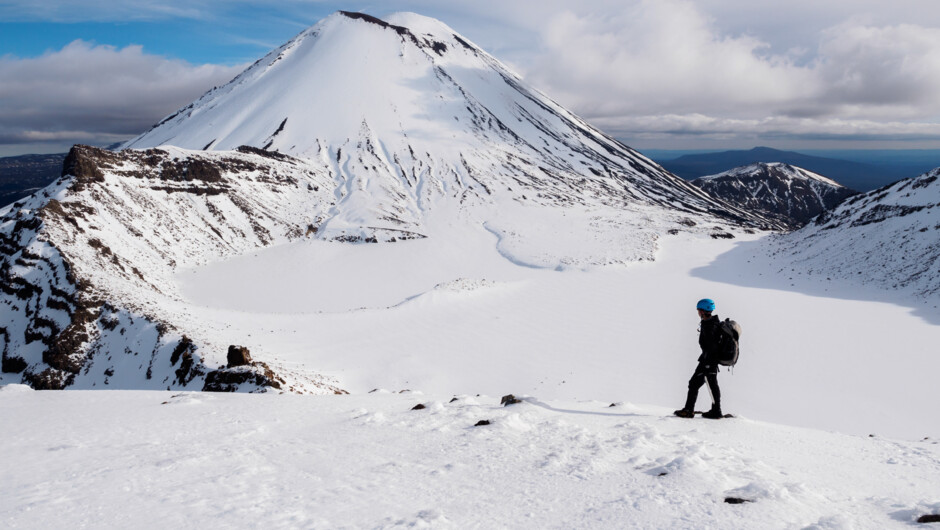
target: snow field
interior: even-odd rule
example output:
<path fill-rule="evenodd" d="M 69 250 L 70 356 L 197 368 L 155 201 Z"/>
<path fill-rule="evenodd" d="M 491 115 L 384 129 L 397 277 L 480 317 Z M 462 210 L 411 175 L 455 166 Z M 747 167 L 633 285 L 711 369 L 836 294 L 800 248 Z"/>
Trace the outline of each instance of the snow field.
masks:
<path fill-rule="evenodd" d="M 662 239 L 657 262 L 565 273 L 514 265 L 500 257 L 491 234 L 478 227 L 478 237 L 441 238 L 384 245 L 333 246 L 324 251 L 329 257 L 304 276 L 259 272 L 301 270 L 320 251 L 321 242 L 291 244 L 180 274 L 181 289 L 193 304 L 190 334 L 220 345 L 242 344 L 274 367 L 306 369 L 334 378 L 338 386 L 356 394 L 376 388 L 408 388 L 433 393 L 527 393 L 544 399 L 625 401 L 680 408 L 699 353 L 695 301 L 708 296 L 717 300 L 719 316 L 735 318 L 744 328 L 741 360 L 733 374 L 723 369 L 719 377 L 725 410 L 761 420 L 861 435 L 871 434 L 915 440 L 940 436 L 934 410 L 940 394 L 933 380 L 940 363 L 931 346 L 940 340 L 940 328 L 911 314 L 911 308 L 879 299 L 889 295 L 871 290 L 872 299 L 837 298 L 813 282 L 768 281 L 773 263 L 757 262 L 749 250 L 760 241 L 729 242 L 680 237 Z M 341 270 L 355 271 L 374 266 L 377 273 L 343 276 Z M 701 390 L 698 407 L 707 407 L 707 391 Z M 464 249 L 441 241 L 471 242 Z M 257 297 L 243 295 L 248 284 Z"/>
<path fill-rule="evenodd" d="M 940 512 L 936 477 L 940 475 L 940 448 L 934 440 L 905 442 L 820 432 L 738 418 L 718 421 L 674 419 L 665 408 L 585 401 L 541 401 L 533 397 L 520 404 L 500 408 L 498 397 L 433 395 L 382 391 L 346 396 L 248 395 L 153 392 L 34 392 L 17 384 L 0 388 L 0 417 L 6 430 L 19 435 L 0 438 L 6 459 L 0 489 L 0 523 L 7 528 L 69 527 L 122 528 L 192 527 L 349 528 L 491 528 L 514 527 L 547 528 L 903 528 L 921 514 Z M 735 506 L 724 502 L 727 496 L 753 501 Z M 493 423 L 474 428 L 483 419 Z M 411 410 L 418 402 L 428 408 Z"/>

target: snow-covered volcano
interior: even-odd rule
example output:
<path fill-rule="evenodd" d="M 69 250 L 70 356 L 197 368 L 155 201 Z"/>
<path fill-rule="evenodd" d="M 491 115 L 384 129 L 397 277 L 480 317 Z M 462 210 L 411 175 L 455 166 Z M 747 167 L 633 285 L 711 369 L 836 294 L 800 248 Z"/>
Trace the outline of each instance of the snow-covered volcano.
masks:
<path fill-rule="evenodd" d="M 443 196 L 488 206 L 509 200 L 518 204 L 562 206 L 578 204 L 631 209 L 648 218 L 644 207 L 736 224 L 765 225 L 758 217 L 714 200 L 641 155 L 604 134 L 527 85 L 504 65 L 439 21 L 410 13 L 392 15 L 387 22 L 359 13 L 339 12 L 318 23 L 254 64 L 228 84 L 211 91 L 123 147 L 144 148 L 168 144 L 195 150 L 230 150 L 244 144 L 318 161 L 336 178 L 336 205 L 317 234 L 322 238 L 387 240 L 405 233 L 427 234 L 427 214 Z"/>
<path fill-rule="evenodd" d="M 692 183 L 713 196 L 752 212 L 758 212 L 780 224 L 780 228 L 789 229 L 799 228 L 824 211 L 833 208 L 846 198 L 857 193 L 826 177 L 795 166 L 779 163 L 758 163 L 695 179 Z"/>

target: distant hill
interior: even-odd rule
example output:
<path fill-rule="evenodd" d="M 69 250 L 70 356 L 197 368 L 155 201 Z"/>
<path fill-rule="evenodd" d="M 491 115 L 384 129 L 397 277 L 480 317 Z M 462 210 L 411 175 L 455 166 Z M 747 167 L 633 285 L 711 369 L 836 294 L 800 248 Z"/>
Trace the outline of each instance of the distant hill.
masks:
<path fill-rule="evenodd" d="M 782 229 L 798 229 L 824 211 L 833 208 L 846 198 L 859 193 L 823 176 L 785 163 L 759 163 L 734 169 L 715 175 L 695 179 L 691 183 L 714 197 L 720 198 L 740 208 L 761 214 L 780 223 Z"/>
<path fill-rule="evenodd" d="M 883 189 L 848 198 L 834 209 L 825 212 L 800 229 L 776 240 L 774 256 L 781 268 L 791 268 L 826 278 L 835 277 L 850 278 L 861 283 L 879 285 L 890 290 L 904 290 L 917 297 L 935 297 L 940 291 L 940 244 L 940 212 L 936 207 L 940 201 L 940 167 L 915 178 L 903 180 Z"/>
<path fill-rule="evenodd" d="M 61 175 L 62 168 L 66 153 L 57 154 L 39 155 L 32 154 L 0 158 L 0 207 L 5 206 L 27 196 L 51 183 Z"/>
<path fill-rule="evenodd" d="M 803 168 L 828 177 L 849 188 L 865 192 L 872 190 L 911 176 L 895 168 L 831 158 L 807 155 L 795 152 L 778 150 L 766 147 L 758 147 L 748 150 L 730 151 L 711 153 L 685 155 L 673 160 L 656 160 L 661 165 L 678 176 L 688 180 L 724 172 L 735 168 L 758 163 L 768 163 L 779 162 Z"/>

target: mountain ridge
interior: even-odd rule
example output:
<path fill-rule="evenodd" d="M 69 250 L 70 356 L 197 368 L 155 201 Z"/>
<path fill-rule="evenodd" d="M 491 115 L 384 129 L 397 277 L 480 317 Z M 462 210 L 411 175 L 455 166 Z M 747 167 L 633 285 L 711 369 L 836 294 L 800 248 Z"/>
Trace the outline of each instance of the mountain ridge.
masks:
<path fill-rule="evenodd" d="M 320 171 L 301 161 L 252 149 L 215 154 L 156 149 L 118 153 L 86 146 L 75 146 L 66 159 L 62 177 L 41 192 L 0 210 L 0 306 L 3 372 L 16 375 L 37 389 L 88 388 L 212 389 L 211 380 L 246 391 L 284 388 L 316 392 L 340 391 L 321 377 L 304 377 L 287 380 L 262 361 L 247 367 L 226 367 L 227 344 L 214 344 L 199 335 L 198 328 L 188 324 L 188 311 L 173 278 L 176 269 L 302 236 L 330 198 Z M 298 188 L 299 207 L 284 210 L 284 184 Z"/>
<path fill-rule="evenodd" d="M 778 220 L 784 229 L 795 229 L 801 227 L 821 213 L 834 207 L 846 198 L 858 193 L 843 186 L 835 181 L 804 169 L 780 162 L 770 163 L 761 162 L 692 180 L 692 183 L 710 194 L 746 210 L 758 212 L 767 217 Z"/>
<path fill-rule="evenodd" d="M 907 176 L 895 169 L 869 164 L 804 154 L 792 151 L 784 151 L 767 147 L 756 147 L 749 150 L 731 150 L 713 153 L 693 154 L 684 155 L 672 160 L 657 160 L 663 167 L 683 178 L 690 180 L 740 167 L 762 162 L 780 162 L 800 167 L 819 174 L 825 175 L 850 188 L 865 192 L 884 186 Z"/>
<path fill-rule="evenodd" d="M 905 179 L 873 191 L 848 198 L 834 209 L 824 212 L 801 229 L 773 240 L 773 255 L 810 275 L 848 278 L 895 291 L 906 292 L 917 298 L 927 299 L 940 295 L 940 277 L 935 272 L 940 269 L 940 201 L 940 167 L 915 178 Z"/>

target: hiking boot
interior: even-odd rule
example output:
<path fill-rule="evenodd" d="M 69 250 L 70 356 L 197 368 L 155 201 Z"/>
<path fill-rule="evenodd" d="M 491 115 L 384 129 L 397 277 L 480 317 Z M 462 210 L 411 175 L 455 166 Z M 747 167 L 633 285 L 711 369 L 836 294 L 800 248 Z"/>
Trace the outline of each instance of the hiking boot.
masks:
<path fill-rule="evenodd" d="M 693 418 L 694 416 L 694 411 L 689 409 L 680 409 L 675 411 L 674 410 L 674 415 L 679 417 L 686 418 Z"/>
<path fill-rule="evenodd" d="M 702 418 L 715 419 L 722 419 L 723 415 L 720 409 L 711 408 L 712 409 L 702 414 Z"/>

